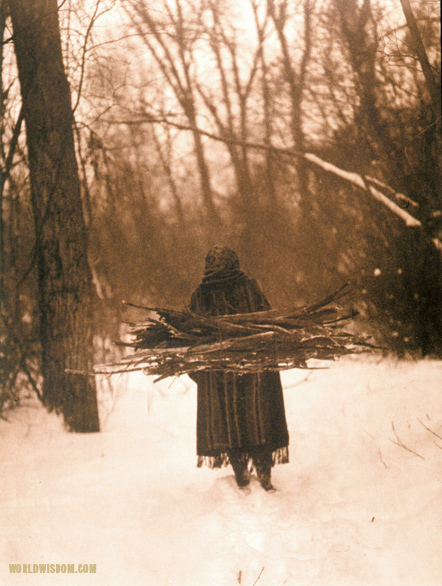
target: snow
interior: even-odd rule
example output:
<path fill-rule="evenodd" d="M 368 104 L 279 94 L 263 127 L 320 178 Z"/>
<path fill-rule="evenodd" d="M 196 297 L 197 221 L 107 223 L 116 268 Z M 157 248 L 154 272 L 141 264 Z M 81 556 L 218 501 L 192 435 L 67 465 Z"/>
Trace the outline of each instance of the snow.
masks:
<path fill-rule="evenodd" d="M 402 219 L 407 227 L 421 227 L 422 223 L 395 203 L 372 185 L 373 179 L 366 176 L 365 177 L 353 172 L 346 171 L 334 165 L 323 160 L 314 154 L 306 153 L 303 158 L 326 171 L 343 179 L 369 193 L 394 213 L 394 214 Z M 390 187 L 375 180 L 376 183 L 388 191 L 392 191 Z M 401 194 L 397 193 L 396 196 L 400 201 Z M 368 178 L 371 180 L 367 182 Z"/>
<path fill-rule="evenodd" d="M 66 432 L 59 418 L 32 403 L 11 413 L 7 422 L 1 420 L 0 490 L 0 585 L 15 585 L 192 586 L 255 586 L 442 586 L 442 403 L 441 399 L 442 362 L 349 358 L 333 364 L 323 370 L 286 372 L 282 374 L 291 441 L 290 464 L 274 467 L 273 478 L 276 492 L 266 493 L 254 479 L 248 492 L 237 489 L 230 467 L 217 471 L 196 468 L 195 445 L 196 391 L 187 376 L 154 384 L 151 378 L 138 374 L 113 379 L 113 396 L 104 388 L 101 402 L 103 430 L 100 434 L 75 435 Z M 96 574 L 10 574 L 9 564 L 92 564 L 96 564 Z"/>

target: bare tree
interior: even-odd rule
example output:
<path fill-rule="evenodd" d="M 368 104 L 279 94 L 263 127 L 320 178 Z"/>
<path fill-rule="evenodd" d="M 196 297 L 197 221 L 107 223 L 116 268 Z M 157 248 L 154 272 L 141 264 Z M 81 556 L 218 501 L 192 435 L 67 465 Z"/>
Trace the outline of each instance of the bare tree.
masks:
<path fill-rule="evenodd" d="M 220 137 L 225 139 L 225 146 L 229 154 L 235 181 L 236 198 L 232 198 L 232 208 L 237 208 L 236 221 L 241 228 L 238 232 L 239 248 L 243 254 L 250 257 L 250 250 L 256 249 L 256 225 L 260 218 L 259 205 L 252 174 L 253 161 L 250 150 L 245 145 L 257 125 L 251 123 L 254 117 L 256 108 L 256 85 L 259 63 L 259 48 L 247 46 L 247 56 L 239 41 L 241 33 L 226 16 L 230 9 L 226 6 L 221 8 L 215 0 L 209 0 L 210 23 L 203 26 L 208 40 L 208 54 L 213 56 L 214 66 L 213 70 L 218 78 L 211 77 L 209 84 L 203 77 L 196 82 L 198 91 Z"/>
<path fill-rule="evenodd" d="M 382 2 L 333 0 L 325 6 L 310 0 L 295 4 L 284 0 L 248 1 L 240 4 L 200 1 L 196 5 L 185 0 L 161 0 L 153 5 L 132 1 L 125 5 L 134 27 L 148 51 L 142 54 L 143 78 L 138 70 L 134 72 L 142 96 L 136 104 L 129 96 L 111 124 L 135 127 L 155 123 L 154 133 L 134 131 L 133 137 L 144 136 L 143 151 L 130 156 L 142 162 L 130 171 L 140 182 L 126 180 L 140 209 L 144 210 L 135 224 L 141 234 L 149 223 L 149 232 L 171 240 L 173 236 L 153 227 L 165 211 L 159 206 L 145 206 L 140 185 L 146 195 L 152 184 L 145 178 L 147 158 L 161 190 L 161 172 L 165 191 L 186 230 L 176 241 L 185 242 L 189 234 L 189 195 L 184 177 L 193 177 L 194 169 L 182 152 L 188 148 L 187 136 L 192 138 L 197 164 L 201 194 L 209 193 L 213 204 L 213 186 L 221 185 L 215 213 L 231 220 L 232 229 L 221 232 L 235 247 L 238 243 L 251 267 L 263 255 L 280 255 L 281 263 L 269 272 L 281 275 L 283 262 L 290 257 L 287 277 L 307 299 L 318 286 L 328 288 L 344 277 L 353 279 L 365 290 L 381 296 L 380 279 L 372 283 L 373 272 L 383 260 L 382 275 L 401 269 L 401 279 L 391 278 L 385 289 L 407 290 L 404 299 L 411 300 L 421 267 L 419 253 L 412 253 L 414 242 L 423 251 L 436 250 L 438 206 L 433 169 L 437 158 L 434 139 L 438 125 L 429 108 L 429 91 L 416 56 L 387 53 L 386 8 Z M 431 67 L 438 68 L 433 38 L 426 27 L 423 41 Z M 241 33 L 245 9 L 255 23 L 255 38 Z M 398 21 L 396 40 L 407 43 L 400 10 L 390 7 Z M 384 311 L 380 302 L 378 319 L 386 318 L 392 329 L 396 318 Z M 418 267 L 414 273 L 401 267 L 411 260 Z M 210 216 L 208 200 L 203 198 L 206 218 Z M 401 320 L 407 319 L 404 301 Z M 148 213 L 153 223 L 142 222 Z"/>
<path fill-rule="evenodd" d="M 68 426 L 75 431 L 85 432 L 98 431 L 99 426 L 94 378 L 71 373 L 67 369 L 90 372 L 93 360 L 92 347 L 92 284 L 87 258 L 87 237 L 84 222 L 73 135 L 73 120 L 69 87 L 63 65 L 58 17 L 57 0 L 12 0 L 10 4 L 14 33 L 14 43 L 20 79 L 26 129 L 35 230 L 34 258 L 37 264 L 39 296 L 40 336 L 42 348 L 43 400 L 47 407 L 62 413 Z"/>
<path fill-rule="evenodd" d="M 316 15 L 316 0 L 304 0 L 300 8 L 300 14 L 298 18 L 295 12 L 297 7 L 286 0 L 279 1 L 267 0 L 267 9 L 273 24 L 279 44 L 283 77 L 288 90 L 287 96 L 290 106 L 290 132 L 293 148 L 300 154 L 307 152 L 310 146 L 306 138 L 308 134 L 305 129 L 308 125 L 308 113 L 307 90 L 312 87 L 308 72 L 312 65 L 314 44 L 317 39 L 314 30 Z M 313 281 L 326 273 L 332 278 L 335 271 L 333 263 L 329 262 L 330 247 L 327 241 L 327 228 L 317 204 L 317 199 L 311 189 L 308 170 L 303 156 L 299 156 L 296 161 L 297 192 L 299 197 L 298 246 L 307 251 L 309 259 L 304 267 L 303 274 L 309 274 Z M 296 46 L 297 52 L 293 51 Z M 323 254 L 326 249 L 327 255 Z"/>
<path fill-rule="evenodd" d="M 441 101 L 440 88 L 437 83 L 433 68 L 430 62 L 418 28 L 414 14 L 410 4 L 409 0 L 400 0 L 407 23 L 408 28 L 410 32 L 412 41 L 412 46 L 417 56 L 423 72 L 431 99 L 434 116 L 435 121 L 441 118 Z"/>
<path fill-rule="evenodd" d="M 164 79 L 174 93 L 191 129 L 200 179 L 201 191 L 208 221 L 214 234 L 218 233 L 220 226 L 220 219 L 213 200 L 213 191 L 211 183 L 210 173 L 201 136 L 197 131 L 198 123 L 198 116 L 192 67 L 194 59 L 193 50 L 193 45 L 198 35 L 195 24 L 198 20 L 197 14 L 193 19 L 193 26 L 187 27 L 183 6 L 180 0 L 175 0 L 173 11 L 168 2 L 162 2 L 161 18 L 154 18 L 153 13 L 145 2 L 130 0 L 127 10 L 134 26 L 162 72 Z"/>

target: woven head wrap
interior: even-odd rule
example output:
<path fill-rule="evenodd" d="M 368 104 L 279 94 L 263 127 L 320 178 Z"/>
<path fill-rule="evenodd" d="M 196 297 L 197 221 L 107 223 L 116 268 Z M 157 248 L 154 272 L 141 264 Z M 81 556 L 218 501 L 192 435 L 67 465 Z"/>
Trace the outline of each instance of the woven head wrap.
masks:
<path fill-rule="evenodd" d="M 215 246 L 209 250 L 205 260 L 205 270 L 204 274 L 206 277 L 215 273 L 226 272 L 238 273 L 240 265 L 237 254 L 231 249 L 227 247 Z"/>

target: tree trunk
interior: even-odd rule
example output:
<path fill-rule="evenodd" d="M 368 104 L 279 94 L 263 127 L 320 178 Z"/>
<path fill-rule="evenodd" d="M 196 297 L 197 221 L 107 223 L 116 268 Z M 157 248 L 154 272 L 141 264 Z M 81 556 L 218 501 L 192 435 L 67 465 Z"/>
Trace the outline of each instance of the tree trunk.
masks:
<path fill-rule="evenodd" d="M 431 97 L 434 115 L 434 119 L 437 120 L 440 116 L 441 101 L 440 90 L 437 83 L 422 40 L 409 0 L 400 0 L 413 43 L 413 48 L 419 60 L 426 82 L 429 93 Z"/>
<path fill-rule="evenodd" d="M 25 119 L 30 172 L 31 191 L 36 237 L 35 249 L 38 270 L 40 325 L 40 333 L 42 349 L 43 399 L 47 409 L 62 413 L 70 429 L 79 432 L 99 431 L 98 412 L 94 380 L 90 377 L 66 373 L 66 369 L 90 371 L 93 362 L 92 343 L 92 283 L 87 258 L 87 238 L 82 209 L 79 178 L 75 155 L 70 90 L 63 65 L 58 17 L 57 0 L 9 0 L 14 31 L 14 42 L 19 72 Z"/>
<path fill-rule="evenodd" d="M 4 299 L 4 240 L 3 236 L 4 232 L 3 219 L 3 187 L 4 183 L 3 174 L 4 165 L 3 146 L 3 141 L 4 127 L 3 123 L 4 103 L 3 80 L 3 44 L 5 25 L 5 13 L 3 4 L 3 0 L 0 0 L 0 73 L 0 305 Z"/>

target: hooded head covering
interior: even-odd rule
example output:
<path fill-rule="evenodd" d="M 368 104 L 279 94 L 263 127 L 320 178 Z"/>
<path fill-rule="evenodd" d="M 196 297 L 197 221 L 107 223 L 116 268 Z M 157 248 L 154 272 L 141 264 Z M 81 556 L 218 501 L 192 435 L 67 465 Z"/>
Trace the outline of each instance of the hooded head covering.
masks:
<path fill-rule="evenodd" d="M 216 245 L 209 250 L 205 260 L 205 273 L 210 273 L 222 271 L 239 269 L 239 260 L 237 255 L 231 248 Z"/>
<path fill-rule="evenodd" d="M 239 259 L 236 253 L 230 248 L 216 245 L 209 250 L 205 260 L 205 271 L 204 273 L 203 282 L 212 282 L 220 280 L 226 280 L 243 275 L 243 273 L 240 269 Z"/>

